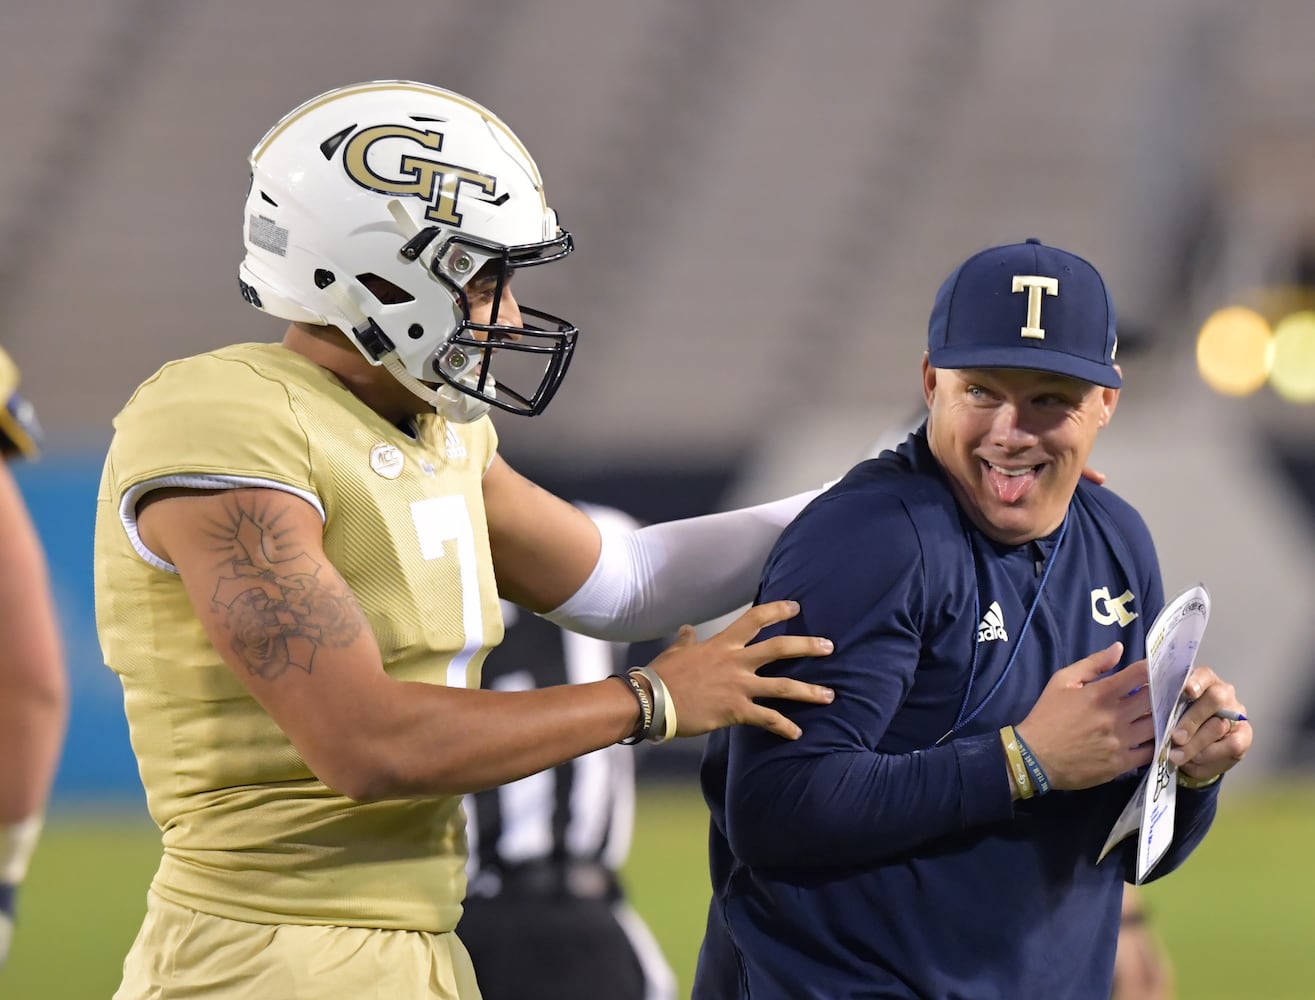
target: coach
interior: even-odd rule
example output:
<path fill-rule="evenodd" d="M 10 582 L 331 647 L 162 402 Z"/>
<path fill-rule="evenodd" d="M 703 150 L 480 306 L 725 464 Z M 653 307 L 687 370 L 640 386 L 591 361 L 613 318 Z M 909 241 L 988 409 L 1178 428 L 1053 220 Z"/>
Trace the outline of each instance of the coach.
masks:
<path fill-rule="evenodd" d="M 804 610 L 783 629 L 833 638 L 836 652 L 825 660 L 783 662 L 770 669 L 835 688 L 834 705 L 790 707 L 805 735 L 791 742 L 743 726 L 712 736 L 701 776 L 711 814 L 712 899 L 694 999 L 1021 998 L 1108 1000 L 1124 885 L 1135 872 L 1135 837 L 1097 864 L 1102 844 L 1151 759 L 1153 737 L 1143 637 L 1165 600 L 1154 548 L 1144 521 L 1128 503 L 1079 475 L 1121 392 L 1114 313 L 1104 282 L 1091 263 L 1032 239 L 980 252 L 955 269 L 936 295 L 921 379 L 930 417 L 902 445 L 860 465 L 810 505 L 782 535 L 762 574 L 759 602 L 795 598 Z M 1232 688 L 1207 667 L 1196 667 L 1186 685 L 1195 700 L 1174 735 L 1179 784 L 1174 841 L 1150 877 L 1173 871 L 1202 839 L 1214 817 L 1220 776 L 1246 755 L 1251 726 L 1213 717 L 1218 708 L 1241 710 Z"/>

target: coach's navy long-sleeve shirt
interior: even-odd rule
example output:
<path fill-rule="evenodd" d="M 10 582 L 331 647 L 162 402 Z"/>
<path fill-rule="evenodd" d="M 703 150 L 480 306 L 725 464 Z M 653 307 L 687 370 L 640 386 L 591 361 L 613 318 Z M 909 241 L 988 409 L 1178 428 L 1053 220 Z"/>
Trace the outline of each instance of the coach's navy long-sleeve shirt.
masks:
<path fill-rule="evenodd" d="M 1109 491 L 1082 480 L 1060 531 L 1035 542 L 1010 547 L 991 541 L 962 516 L 920 430 L 895 452 L 862 464 L 810 505 L 782 535 L 764 570 L 759 600 L 797 599 L 803 611 L 774 631 L 829 636 L 837 649 L 827 659 L 786 661 L 766 669 L 833 686 L 837 699 L 828 706 L 784 706 L 805 732 L 797 742 L 749 726 L 711 736 L 701 776 L 712 819 L 710 837 L 713 895 L 693 1000 L 849 1000 L 859 998 L 1108 1000 L 1123 884 L 1136 868 L 1133 838 L 1097 865 L 1099 849 L 1142 775 L 1134 773 L 1093 789 L 1013 802 L 999 728 L 1022 721 L 1055 671 L 1118 640 L 1124 643 L 1123 667 L 1144 657 L 1144 633 L 1164 602 L 1154 546 L 1139 514 Z M 1203 792 L 1179 790 L 1174 842 L 1153 875 L 1176 868 L 1204 835 L 1214 815 L 1218 785 Z"/>

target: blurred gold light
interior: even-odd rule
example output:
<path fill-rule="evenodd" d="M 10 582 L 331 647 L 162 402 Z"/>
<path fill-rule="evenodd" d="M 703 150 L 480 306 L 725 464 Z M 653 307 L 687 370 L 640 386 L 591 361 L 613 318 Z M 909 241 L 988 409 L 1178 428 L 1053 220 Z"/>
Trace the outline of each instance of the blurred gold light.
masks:
<path fill-rule="evenodd" d="M 1266 320 L 1256 311 L 1243 307 L 1227 307 L 1216 312 L 1208 318 L 1198 335 L 1196 357 L 1199 371 L 1204 381 L 1217 392 L 1233 396 L 1245 396 L 1260 388 L 1269 376 L 1274 354 L 1273 335 Z"/>
<path fill-rule="evenodd" d="M 1315 402 L 1315 312 L 1304 311 L 1289 315 L 1279 322 L 1274 332 L 1273 359 L 1270 381 L 1272 387 L 1277 394 L 1290 401 L 1304 403 Z"/>

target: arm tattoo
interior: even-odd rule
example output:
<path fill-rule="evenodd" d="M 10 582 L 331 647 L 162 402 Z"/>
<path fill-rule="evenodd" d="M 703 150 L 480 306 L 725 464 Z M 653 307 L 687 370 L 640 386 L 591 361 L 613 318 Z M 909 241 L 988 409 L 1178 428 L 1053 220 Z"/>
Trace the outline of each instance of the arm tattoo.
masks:
<path fill-rule="evenodd" d="M 250 500 L 234 502 L 224 521 L 214 521 L 211 531 L 216 550 L 222 553 L 221 575 L 211 599 L 216 607 L 227 609 L 227 626 L 234 652 L 252 674 L 272 681 L 292 667 L 311 673 L 315 653 L 321 646 L 346 647 L 357 639 L 364 623 L 351 592 L 319 577 L 322 565 L 297 546 L 280 544 L 279 515 L 270 516 L 258 510 Z"/>

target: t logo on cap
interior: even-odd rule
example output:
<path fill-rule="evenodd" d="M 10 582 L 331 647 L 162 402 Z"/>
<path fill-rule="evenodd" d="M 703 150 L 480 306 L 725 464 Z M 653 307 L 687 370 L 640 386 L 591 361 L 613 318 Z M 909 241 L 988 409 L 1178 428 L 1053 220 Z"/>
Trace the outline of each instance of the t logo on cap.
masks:
<path fill-rule="evenodd" d="M 1028 291 L 1026 324 L 1020 329 L 1021 336 L 1025 338 L 1045 340 L 1045 330 L 1040 325 L 1042 293 L 1052 296 L 1058 296 L 1058 278 L 1034 275 L 1014 275 L 1012 281 L 1012 292 Z"/>

